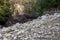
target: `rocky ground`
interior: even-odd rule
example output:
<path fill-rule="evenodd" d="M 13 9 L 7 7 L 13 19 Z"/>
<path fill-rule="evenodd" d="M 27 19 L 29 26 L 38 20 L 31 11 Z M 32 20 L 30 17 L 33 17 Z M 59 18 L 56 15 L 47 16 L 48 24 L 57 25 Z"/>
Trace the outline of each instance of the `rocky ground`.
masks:
<path fill-rule="evenodd" d="M 60 40 L 60 13 L 56 13 L 53 15 L 49 15 L 47 14 L 37 18 L 38 19 L 31 20 L 33 21 L 29 21 L 27 22 L 22 24 L 18 23 L 17 23 L 12 26 L 0 28 L 0 40 Z"/>

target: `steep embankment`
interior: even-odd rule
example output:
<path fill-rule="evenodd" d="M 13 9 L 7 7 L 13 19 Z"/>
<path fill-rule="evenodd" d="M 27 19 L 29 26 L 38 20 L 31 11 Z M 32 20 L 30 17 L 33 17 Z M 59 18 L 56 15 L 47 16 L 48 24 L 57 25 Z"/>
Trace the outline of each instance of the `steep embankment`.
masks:
<path fill-rule="evenodd" d="M 0 39 L 3 40 L 60 40 L 60 13 L 57 13 L 53 15 L 44 15 L 40 17 L 39 17 L 36 19 L 35 19 L 32 21 L 27 22 L 23 24 L 16 23 L 15 25 L 5 28 L 0 29 Z"/>

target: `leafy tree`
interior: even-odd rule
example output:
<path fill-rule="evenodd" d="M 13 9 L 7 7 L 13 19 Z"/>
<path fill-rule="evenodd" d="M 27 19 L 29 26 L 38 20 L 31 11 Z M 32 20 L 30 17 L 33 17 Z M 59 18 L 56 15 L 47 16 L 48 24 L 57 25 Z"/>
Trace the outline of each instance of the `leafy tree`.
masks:
<path fill-rule="evenodd" d="M 0 23 L 1 25 L 3 21 L 3 24 L 7 22 L 8 20 L 9 15 L 11 15 L 12 11 L 13 11 L 11 6 L 9 2 L 9 0 L 0 0 Z"/>

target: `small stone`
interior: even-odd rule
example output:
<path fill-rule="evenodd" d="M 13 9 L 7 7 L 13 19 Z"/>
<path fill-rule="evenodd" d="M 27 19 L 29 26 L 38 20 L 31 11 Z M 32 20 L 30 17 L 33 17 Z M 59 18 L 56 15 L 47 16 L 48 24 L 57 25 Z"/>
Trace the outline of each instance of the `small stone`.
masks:
<path fill-rule="evenodd" d="M 56 23 L 56 26 L 59 26 L 60 24 L 58 23 Z"/>
<path fill-rule="evenodd" d="M 5 26 L 2 30 L 2 32 L 6 32 L 10 31 L 10 28 L 5 28 Z"/>
<path fill-rule="evenodd" d="M 11 34 L 7 34 L 6 32 L 5 36 L 7 37 L 11 36 Z"/>
<path fill-rule="evenodd" d="M 0 34 L 0 39 L 2 36 L 2 34 Z"/>
<path fill-rule="evenodd" d="M 38 34 L 34 33 L 35 36 Z"/>
<path fill-rule="evenodd" d="M 53 15 L 56 16 L 58 14 L 56 13 Z"/>
<path fill-rule="evenodd" d="M 41 19 L 41 17 L 36 18 L 39 19 Z"/>
<path fill-rule="evenodd" d="M 15 39 L 17 39 L 16 35 L 14 38 Z"/>
<path fill-rule="evenodd" d="M 52 34 L 52 32 L 49 32 L 49 34 Z"/>
<path fill-rule="evenodd" d="M 18 23 L 17 22 L 15 26 L 17 27 L 18 26 L 19 28 L 20 24 Z"/>
<path fill-rule="evenodd" d="M 51 28 L 51 26 L 47 26 L 50 28 Z"/>
<path fill-rule="evenodd" d="M 40 35 L 44 34 L 43 33 L 42 31 L 37 33 Z"/>
<path fill-rule="evenodd" d="M 15 30 L 17 32 L 20 30 Z"/>
<path fill-rule="evenodd" d="M 3 39 L 4 40 L 10 40 L 5 37 Z"/>
<path fill-rule="evenodd" d="M 14 37 L 14 35 L 10 35 L 13 37 Z"/>
<path fill-rule="evenodd" d="M 26 40 L 29 38 L 23 38 Z"/>
<path fill-rule="evenodd" d="M 11 26 L 11 30 L 17 30 L 16 26 L 13 26 L 12 28 Z"/>
<path fill-rule="evenodd" d="M 40 17 L 42 17 L 42 20 L 44 20 L 48 17 L 44 15 Z"/>
<path fill-rule="evenodd" d="M 22 31 L 17 32 L 17 36 L 18 35 L 24 32 L 24 30 L 20 30 Z"/>
<path fill-rule="evenodd" d="M 32 27 L 35 28 L 35 26 Z"/>

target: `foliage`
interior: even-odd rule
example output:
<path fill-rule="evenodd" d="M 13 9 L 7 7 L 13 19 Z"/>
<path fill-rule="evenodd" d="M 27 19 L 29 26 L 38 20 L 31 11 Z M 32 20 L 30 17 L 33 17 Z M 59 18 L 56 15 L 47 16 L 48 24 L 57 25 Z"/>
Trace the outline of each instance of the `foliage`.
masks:
<path fill-rule="evenodd" d="M 23 4 L 21 5 L 24 5 L 26 9 L 24 10 L 28 13 L 35 13 L 35 12 L 39 14 L 40 16 L 44 13 L 42 12 L 50 8 L 55 8 L 59 6 L 60 4 L 60 0 L 24 0 L 21 2 L 22 1 L 18 2 Z M 9 16 L 12 14 L 14 7 L 11 6 L 13 5 L 9 3 L 9 0 L 0 0 L 0 21 L 4 21 L 4 22 L 8 21 Z"/>
<path fill-rule="evenodd" d="M 34 11 L 38 13 L 40 14 L 38 15 L 42 15 L 44 13 L 42 12 L 50 8 L 56 8 L 59 4 L 60 6 L 60 0 L 29 0 L 31 1 L 27 0 L 30 1 L 25 4 L 27 5 L 31 5 L 31 6 L 27 11 L 28 13 L 32 13 Z"/>
<path fill-rule="evenodd" d="M 0 22 L 2 21 L 5 22 L 8 20 L 9 15 L 11 15 L 12 11 L 13 11 L 11 6 L 9 2 L 9 0 L 0 0 Z M 0 24 L 1 24 L 2 23 L 0 23 Z"/>

